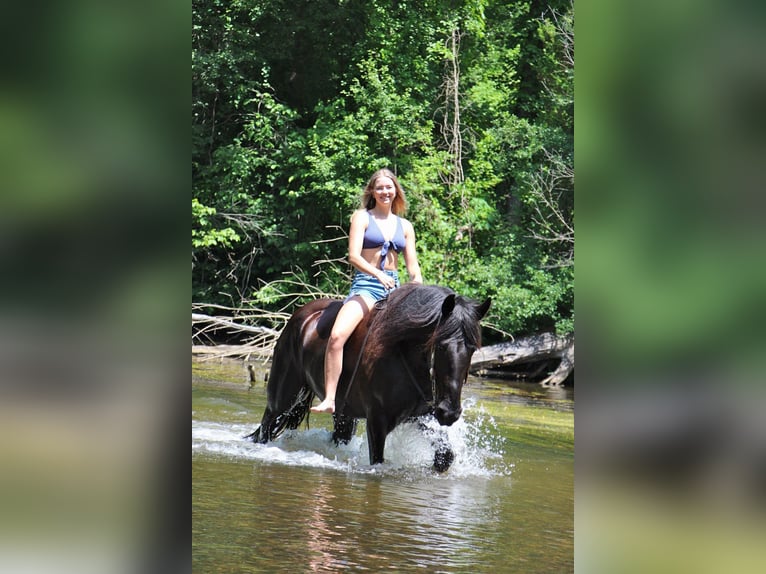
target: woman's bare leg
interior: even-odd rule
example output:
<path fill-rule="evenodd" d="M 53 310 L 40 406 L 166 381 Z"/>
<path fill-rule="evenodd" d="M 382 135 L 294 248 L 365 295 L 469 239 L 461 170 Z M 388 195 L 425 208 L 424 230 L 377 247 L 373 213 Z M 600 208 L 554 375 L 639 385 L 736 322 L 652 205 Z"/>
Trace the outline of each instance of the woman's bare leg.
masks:
<path fill-rule="evenodd" d="M 325 356 L 325 398 L 318 406 L 310 408 L 312 412 L 335 413 L 335 399 L 338 382 L 342 371 L 343 361 L 343 350 L 345 343 L 371 307 L 361 296 L 355 296 L 345 303 L 339 312 L 329 338 Z"/>

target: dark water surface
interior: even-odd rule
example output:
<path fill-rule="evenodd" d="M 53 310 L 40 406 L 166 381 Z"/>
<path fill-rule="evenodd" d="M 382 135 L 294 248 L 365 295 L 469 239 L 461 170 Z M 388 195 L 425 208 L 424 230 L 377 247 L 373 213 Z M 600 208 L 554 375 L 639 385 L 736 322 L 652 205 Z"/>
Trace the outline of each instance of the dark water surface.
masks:
<path fill-rule="evenodd" d="M 192 457 L 193 569 L 194 573 L 227 572 L 446 572 L 544 572 L 573 572 L 573 391 L 547 391 L 536 386 L 470 378 L 463 392 L 464 416 L 447 431 L 457 458 L 449 472 L 439 476 L 430 469 L 434 448 L 413 425 L 402 425 L 387 438 L 384 465 L 369 466 L 363 420 L 350 444 L 338 448 L 331 443 L 331 416 L 313 414 L 310 427 L 287 432 L 275 442 L 260 446 L 241 439 L 258 425 L 265 405 L 265 385 L 258 381 L 251 390 L 242 361 L 193 361 L 192 402 Z M 263 381 L 264 366 L 257 376 Z"/>

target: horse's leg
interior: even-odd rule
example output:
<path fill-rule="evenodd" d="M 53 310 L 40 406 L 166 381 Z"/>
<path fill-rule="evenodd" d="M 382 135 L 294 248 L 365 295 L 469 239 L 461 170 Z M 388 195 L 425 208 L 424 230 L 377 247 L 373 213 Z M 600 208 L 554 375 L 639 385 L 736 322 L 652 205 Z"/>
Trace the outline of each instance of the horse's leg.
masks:
<path fill-rule="evenodd" d="M 384 450 L 386 437 L 389 433 L 388 426 L 385 420 L 381 418 L 375 418 L 368 416 L 367 421 L 367 432 L 369 459 L 371 465 L 382 463 L 384 462 Z"/>
<path fill-rule="evenodd" d="M 432 443 L 435 447 L 434 460 L 433 467 L 436 472 L 446 472 L 450 467 L 454 461 L 455 455 L 448 438 L 444 432 L 441 436 L 437 437 Z"/>
<path fill-rule="evenodd" d="M 257 443 L 266 442 L 261 440 L 261 425 L 259 425 L 253 432 L 243 437 L 244 439 L 248 439 L 255 443 Z"/>
<path fill-rule="evenodd" d="M 437 430 L 427 426 L 419 419 L 414 419 L 420 431 L 428 436 L 432 445 L 435 449 L 434 456 L 433 469 L 437 472 L 446 472 L 450 467 L 454 461 L 455 455 L 452 449 L 447 432 L 441 429 Z"/>
<path fill-rule="evenodd" d="M 355 418 L 345 416 L 336 412 L 333 416 L 334 428 L 332 437 L 335 444 L 337 445 L 341 443 L 348 444 L 356 430 L 357 422 Z"/>
<path fill-rule="evenodd" d="M 255 431 L 245 436 L 244 439 L 250 439 L 252 442 L 265 444 L 271 439 L 271 433 L 272 423 L 274 416 L 268 407 L 267 407 L 262 418 L 260 425 L 255 430 Z"/>

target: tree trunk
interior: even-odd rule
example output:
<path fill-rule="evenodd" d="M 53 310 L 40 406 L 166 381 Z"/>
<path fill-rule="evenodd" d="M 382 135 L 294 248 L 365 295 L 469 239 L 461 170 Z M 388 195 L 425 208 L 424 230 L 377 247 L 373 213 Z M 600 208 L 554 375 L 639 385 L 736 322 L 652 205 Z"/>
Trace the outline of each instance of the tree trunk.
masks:
<path fill-rule="evenodd" d="M 574 370 L 574 335 L 558 336 L 551 333 L 542 334 L 528 337 L 511 342 L 506 342 L 481 348 L 474 354 L 471 364 L 471 372 L 478 375 L 487 374 L 491 371 L 495 374 L 500 370 L 507 372 L 509 367 L 521 367 L 524 376 L 529 376 L 531 370 L 532 377 L 537 378 L 545 366 L 558 360 L 558 365 L 538 382 L 543 386 L 560 386 Z"/>

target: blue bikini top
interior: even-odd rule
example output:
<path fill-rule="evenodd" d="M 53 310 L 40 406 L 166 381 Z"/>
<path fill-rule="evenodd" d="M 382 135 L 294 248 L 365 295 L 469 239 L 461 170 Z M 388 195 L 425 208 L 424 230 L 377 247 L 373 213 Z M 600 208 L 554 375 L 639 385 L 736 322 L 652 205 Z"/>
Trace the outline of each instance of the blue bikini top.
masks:
<path fill-rule="evenodd" d="M 405 247 L 405 238 L 401 218 L 397 217 L 397 225 L 394 235 L 389 242 L 385 239 L 381 230 L 368 210 L 368 216 L 369 222 L 363 238 L 363 249 L 382 247 L 381 252 L 381 256 L 380 269 L 384 269 L 386 257 L 392 247 L 397 253 L 402 251 Z"/>

